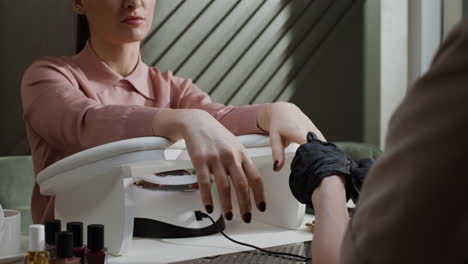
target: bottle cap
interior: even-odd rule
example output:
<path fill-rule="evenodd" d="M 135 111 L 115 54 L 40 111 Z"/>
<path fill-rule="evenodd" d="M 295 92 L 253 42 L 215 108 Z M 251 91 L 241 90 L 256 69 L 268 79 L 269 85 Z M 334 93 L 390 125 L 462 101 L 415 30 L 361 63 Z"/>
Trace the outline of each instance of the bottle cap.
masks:
<path fill-rule="evenodd" d="M 88 249 L 92 251 L 96 251 L 103 250 L 104 248 L 104 225 L 96 224 L 92 224 L 94 225 L 88 225 L 87 232 L 87 245 Z"/>
<path fill-rule="evenodd" d="M 83 246 L 83 223 L 81 222 L 71 222 L 67 223 L 67 231 L 72 232 L 73 234 L 73 248 L 78 248 Z"/>
<path fill-rule="evenodd" d="M 30 225 L 29 228 L 29 244 L 28 251 L 31 252 L 41 252 L 45 250 L 45 232 L 44 225 L 40 225 L 38 224 L 36 225 Z"/>
<path fill-rule="evenodd" d="M 56 244 L 57 242 L 56 249 L 56 256 L 61 259 L 73 257 L 73 233 L 65 231 L 61 232 L 56 233 Z"/>
<path fill-rule="evenodd" d="M 52 245 L 56 245 L 56 233 L 61 231 L 61 221 L 59 220 L 49 220 L 45 222 L 45 240 L 47 244 Z"/>

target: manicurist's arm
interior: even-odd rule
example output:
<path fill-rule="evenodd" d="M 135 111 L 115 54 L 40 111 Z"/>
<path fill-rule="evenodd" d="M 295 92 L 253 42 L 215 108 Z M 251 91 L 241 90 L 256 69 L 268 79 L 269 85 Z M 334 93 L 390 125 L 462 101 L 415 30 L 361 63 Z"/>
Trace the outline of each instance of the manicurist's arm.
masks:
<path fill-rule="evenodd" d="M 468 24 L 464 23 L 449 35 L 439 50 L 429 71 L 409 89 L 406 97 L 393 116 L 389 128 L 386 144 L 386 153 L 375 165 L 367 178 L 354 214 L 351 220 L 343 244 L 342 253 L 342 263 L 351 264 L 366 263 L 370 264 L 411 263 L 466 263 L 468 259 L 468 233 L 466 192 L 468 184 L 466 165 L 468 160 L 467 149 L 468 109 L 466 105 L 468 97 Z"/>
<path fill-rule="evenodd" d="M 312 246 L 312 263 L 326 263 L 328 264 L 339 263 L 340 259 L 340 249 L 349 219 L 348 212 L 346 206 L 346 196 L 343 178 L 338 176 L 333 176 L 323 179 L 319 187 L 315 189 L 311 198 L 314 206 L 315 216 L 314 236 Z"/>

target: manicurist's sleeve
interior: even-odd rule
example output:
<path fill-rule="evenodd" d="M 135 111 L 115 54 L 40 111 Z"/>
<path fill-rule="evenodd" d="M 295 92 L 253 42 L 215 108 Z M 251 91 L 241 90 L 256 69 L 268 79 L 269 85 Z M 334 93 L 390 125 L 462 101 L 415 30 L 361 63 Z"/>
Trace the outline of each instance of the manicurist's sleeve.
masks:
<path fill-rule="evenodd" d="M 24 116 L 25 121 L 32 130 L 39 135 L 49 144 L 55 148 L 63 150 L 67 153 L 72 153 L 106 143 L 136 137 L 153 136 L 154 121 L 160 109 L 156 108 L 140 106 L 110 105 L 104 105 L 86 96 L 80 89 L 76 80 L 64 64 L 57 60 L 43 58 L 36 61 L 28 68 L 23 77 L 21 90 Z"/>
<path fill-rule="evenodd" d="M 414 84 L 409 90 L 407 96 L 392 118 L 389 128 L 386 152 L 371 171 L 363 187 L 355 215 L 351 219 L 342 247 L 342 263 L 351 264 L 420 263 L 465 263 L 468 249 L 468 204 L 466 197 L 468 182 L 467 170 L 468 158 L 468 23 L 454 31 L 443 44 L 437 55 L 429 72 Z"/>

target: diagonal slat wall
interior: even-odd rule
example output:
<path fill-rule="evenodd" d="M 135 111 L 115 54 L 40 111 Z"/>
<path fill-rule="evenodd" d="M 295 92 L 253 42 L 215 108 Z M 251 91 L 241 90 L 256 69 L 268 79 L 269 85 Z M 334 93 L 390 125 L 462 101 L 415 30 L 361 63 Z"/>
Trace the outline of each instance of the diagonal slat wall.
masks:
<path fill-rule="evenodd" d="M 191 79 L 203 90 L 209 93 L 214 101 L 227 104 L 238 105 L 290 100 L 294 92 L 294 80 L 314 57 L 318 54 L 324 41 L 341 21 L 355 3 L 360 2 L 353 0 L 176 0 L 160 0 L 156 9 L 152 32 L 143 44 L 143 55 L 145 62 L 163 71 L 172 70 L 178 76 Z"/>
<path fill-rule="evenodd" d="M 214 101 L 235 105 L 280 101 L 293 101 L 326 133 L 328 140 L 363 140 L 363 118 L 362 59 L 363 39 L 362 30 L 364 16 L 362 12 L 363 0 L 158 0 L 152 31 L 142 45 L 144 62 L 164 70 L 173 70 L 177 76 L 193 79 L 200 88 L 210 93 Z M 5 37 L 13 41 L 2 42 L 3 64 L 7 70 L 3 72 L 4 89 L 1 104 L 4 113 L 1 117 L 2 123 L 8 124 L 8 129 L 3 131 L 0 142 L 0 155 L 30 154 L 25 134 L 18 89 L 24 71 L 34 58 L 45 55 L 58 56 L 73 54 L 76 42 L 75 19 L 69 2 L 58 5 L 56 0 L 33 0 L 24 2 L 4 0 L 0 2 L 1 10 L 8 10 L 1 21 L 14 21 L 18 14 L 29 16 L 28 23 L 20 23 L 12 27 L 6 27 Z"/>

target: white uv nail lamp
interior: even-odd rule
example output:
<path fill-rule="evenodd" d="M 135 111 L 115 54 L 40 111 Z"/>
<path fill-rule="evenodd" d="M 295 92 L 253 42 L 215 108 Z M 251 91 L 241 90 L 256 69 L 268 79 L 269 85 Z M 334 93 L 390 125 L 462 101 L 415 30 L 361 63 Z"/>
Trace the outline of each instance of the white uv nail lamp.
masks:
<path fill-rule="evenodd" d="M 53 164 L 38 174 L 37 179 L 42 195 L 55 195 L 55 218 L 62 220 L 63 224 L 72 221 L 81 221 L 85 224 L 105 224 L 105 243 L 109 253 L 115 255 L 123 255 L 127 252 L 133 237 L 162 238 L 192 237 L 209 235 L 217 232 L 217 228 L 207 219 L 197 219 L 194 212 L 198 210 L 205 211 L 204 206 L 201 201 L 196 178 L 184 141 L 172 142 L 160 137 L 144 137 L 114 142 L 89 149 L 75 154 Z M 280 172 L 273 172 L 273 164 L 268 137 L 260 135 L 247 135 L 238 137 L 263 177 L 266 196 L 267 211 L 263 214 L 254 209 L 252 219 L 267 224 L 288 229 L 297 229 L 304 218 L 305 206 L 297 202 L 291 193 L 289 187 L 290 164 L 298 145 L 292 144 L 286 148 L 286 164 Z M 211 215 L 220 226 L 229 225 L 223 219 L 215 185 L 211 189 L 214 197 L 214 211 Z M 233 211 L 235 217 L 239 217 L 237 202 L 234 191 L 232 191 Z"/>

